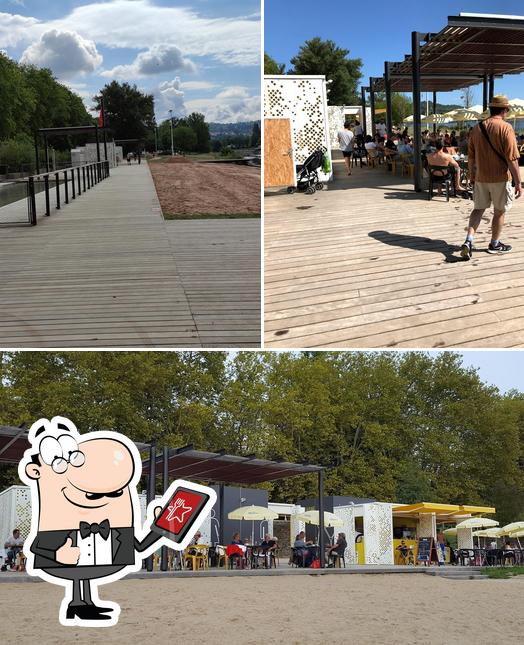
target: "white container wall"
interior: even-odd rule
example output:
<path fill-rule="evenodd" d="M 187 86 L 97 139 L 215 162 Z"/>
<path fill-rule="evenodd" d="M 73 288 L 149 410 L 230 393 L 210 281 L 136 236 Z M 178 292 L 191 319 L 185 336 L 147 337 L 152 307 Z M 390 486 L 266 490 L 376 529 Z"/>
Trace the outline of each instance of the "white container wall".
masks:
<path fill-rule="evenodd" d="M 323 147 L 327 149 L 327 155 L 331 159 L 331 146 L 329 130 L 326 85 L 325 76 L 293 76 L 278 75 L 274 76 L 266 76 L 264 82 L 264 117 L 287 118 L 291 119 L 294 154 L 296 164 L 302 164 L 308 156 L 316 150 Z M 332 172 L 326 174 L 320 171 L 319 178 L 323 181 L 329 180 L 332 176 Z"/>
<path fill-rule="evenodd" d="M 364 542 L 365 564 L 378 564 L 383 565 L 390 564 L 394 564 L 393 535 L 392 505 L 387 503 L 377 503 L 364 504 Z"/>

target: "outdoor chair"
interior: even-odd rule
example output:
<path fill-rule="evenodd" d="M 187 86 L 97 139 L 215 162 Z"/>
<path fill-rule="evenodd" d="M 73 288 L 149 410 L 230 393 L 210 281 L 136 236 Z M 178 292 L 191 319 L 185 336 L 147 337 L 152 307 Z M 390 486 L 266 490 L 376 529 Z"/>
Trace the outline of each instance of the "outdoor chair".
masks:
<path fill-rule="evenodd" d="M 486 562 L 488 566 L 498 566 L 502 561 L 502 555 L 503 551 L 500 549 L 488 549 L 486 555 Z"/>
<path fill-rule="evenodd" d="M 226 567 L 233 569 L 245 569 L 245 555 L 238 545 L 228 545 L 226 548 L 226 555 L 228 562 Z"/>
<path fill-rule="evenodd" d="M 209 569 L 208 552 L 208 547 L 204 545 L 193 545 L 186 548 L 184 552 L 184 559 L 186 566 L 190 563 L 193 571 L 200 569 Z"/>
<path fill-rule="evenodd" d="M 369 168 L 377 168 L 379 163 L 379 157 L 376 151 L 377 150 L 368 150 L 366 151 L 367 155 L 367 164 Z"/>
<path fill-rule="evenodd" d="M 290 561 L 291 566 L 301 567 L 305 567 L 305 560 L 306 556 L 305 553 L 305 549 L 292 547 L 292 553 Z"/>
<path fill-rule="evenodd" d="M 391 170 L 393 174 L 396 174 L 397 163 L 399 159 L 397 151 L 388 149 L 390 148 L 385 148 L 385 159 L 389 169 L 391 165 Z"/>
<path fill-rule="evenodd" d="M 457 558 L 458 563 L 462 566 L 469 566 L 475 562 L 475 551 L 472 549 L 458 549 Z"/>
<path fill-rule="evenodd" d="M 414 173 L 414 163 L 411 155 L 407 154 L 403 154 L 399 157 L 401 158 L 402 169 L 401 174 L 402 176 L 407 175 L 412 178 Z"/>
<path fill-rule="evenodd" d="M 351 158 L 351 167 L 356 166 L 360 161 L 360 167 L 363 168 L 363 159 L 366 159 L 367 163 L 367 158 L 366 149 L 359 147 L 353 149 L 353 152 Z"/>
<path fill-rule="evenodd" d="M 332 561 L 333 565 L 333 567 L 338 568 L 342 568 L 340 567 L 346 568 L 345 558 L 345 554 L 344 553 L 340 554 L 336 552 L 331 552 L 330 555 L 330 561 Z"/>
<path fill-rule="evenodd" d="M 228 567 L 228 558 L 226 554 L 226 547 L 220 545 L 216 545 L 214 549 L 214 558 L 215 564 L 219 569 L 223 563 L 223 565 L 226 570 Z"/>
<path fill-rule="evenodd" d="M 445 188 L 446 197 L 446 201 L 449 201 L 451 189 L 453 187 L 453 196 L 456 197 L 456 192 L 455 185 L 449 166 L 436 166 L 428 165 L 429 181 L 429 185 L 428 200 L 432 199 L 435 186 L 441 186 Z"/>
<path fill-rule="evenodd" d="M 512 567 L 516 564 L 516 556 L 514 551 L 513 550 L 509 550 L 507 551 L 502 551 L 502 565 L 505 567 L 508 561 Z"/>

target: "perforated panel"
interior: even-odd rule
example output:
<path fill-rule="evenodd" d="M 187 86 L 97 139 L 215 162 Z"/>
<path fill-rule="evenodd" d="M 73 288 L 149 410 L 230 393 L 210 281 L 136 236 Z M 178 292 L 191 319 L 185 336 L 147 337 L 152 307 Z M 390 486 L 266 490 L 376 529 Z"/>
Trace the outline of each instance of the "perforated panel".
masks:
<path fill-rule="evenodd" d="M 345 558 L 346 564 L 358 564 L 358 560 L 355 548 L 355 535 L 354 506 L 341 506 L 334 508 L 334 514 L 341 519 L 344 523 L 342 527 L 337 527 L 336 532 L 343 532 L 346 536 L 347 547 L 345 551 Z"/>
<path fill-rule="evenodd" d="M 394 564 L 393 541 L 393 531 L 392 512 L 390 504 L 376 503 L 364 505 L 364 540 L 365 560 L 366 564 Z"/>
<path fill-rule="evenodd" d="M 431 537 L 436 538 L 436 519 L 434 513 L 423 513 L 425 514 L 420 514 L 418 522 L 418 529 L 417 531 L 418 537 Z"/>
<path fill-rule="evenodd" d="M 468 528 L 457 528 L 457 543 L 459 549 L 470 549 L 474 548 L 473 539 L 473 534 L 472 529 Z"/>
<path fill-rule="evenodd" d="M 327 149 L 327 155 L 331 155 L 331 147 L 329 139 L 327 119 L 327 108 L 324 88 L 325 82 L 321 77 L 306 78 L 287 76 L 280 77 L 269 77 L 265 79 L 264 90 L 264 117 L 282 117 L 291 118 L 296 164 L 303 163 L 308 156 L 316 150 L 323 147 Z M 329 178 L 321 173 L 323 179 Z"/>
<path fill-rule="evenodd" d="M 305 511 L 301 509 L 290 515 L 291 532 L 290 539 L 291 546 L 292 546 L 296 536 L 298 533 L 305 530 L 305 523 L 297 519 L 297 515 Z"/>
<path fill-rule="evenodd" d="M 328 106 L 328 120 L 330 139 L 331 147 L 335 149 L 339 148 L 339 144 L 337 134 L 343 128 L 345 120 L 344 110 L 344 106 Z"/>

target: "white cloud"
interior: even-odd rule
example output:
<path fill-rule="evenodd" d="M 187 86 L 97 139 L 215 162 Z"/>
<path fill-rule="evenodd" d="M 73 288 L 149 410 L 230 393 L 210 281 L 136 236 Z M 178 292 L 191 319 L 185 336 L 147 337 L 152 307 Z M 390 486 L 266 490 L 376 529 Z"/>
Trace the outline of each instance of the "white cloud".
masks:
<path fill-rule="evenodd" d="M 186 102 L 186 108 L 188 112 L 198 111 L 204 114 L 208 122 L 232 123 L 237 122 L 257 120 L 261 119 L 261 100 L 260 96 L 252 96 L 246 88 L 235 86 L 226 89 L 218 93 L 215 97 L 211 98 L 190 100 Z"/>
<path fill-rule="evenodd" d="M 181 88 L 188 91 L 197 90 L 209 90 L 214 89 L 219 86 L 215 84 L 207 81 L 185 81 L 181 83 Z"/>
<path fill-rule="evenodd" d="M 161 83 L 159 87 L 159 91 L 165 111 L 172 109 L 175 116 L 183 116 L 187 113 L 184 98 L 184 92 L 181 88 L 182 84 L 178 76 L 174 80 Z"/>
<path fill-rule="evenodd" d="M 54 29 L 44 33 L 37 42 L 29 46 L 23 53 L 20 61 L 25 64 L 32 64 L 42 68 L 49 67 L 58 77 L 67 78 L 80 74 L 93 72 L 102 62 L 102 56 L 98 53 L 95 43 L 85 39 L 78 33 L 71 31 L 61 31 Z"/>
<path fill-rule="evenodd" d="M 153 45 L 149 50 L 139 53 L 132 64 L 128 65 L 119 65 L 110 70 L 106 70 L 101 73 L 102 76 L 112 78 L 137 78 L 166 72 L 185 71 L 191 73 L 196 71 L 196 67 L 192 61 L 183 55 L 179 48 L 173 45 Z"/>
<path fill-rule="evenodd" d="M 154 45 L 179 47 L 184 56 L 210 56 L 224 64 L 251 66 L 260 64 L 260 20 L 257 16 L 222 18 L 207 18 L 188 8 L 155 5 L 153 0 L 114 0 L 107 2 L 93 2 L 76 7 L 66 17 L 46 22 L 9 14 L 0 14 L 0 46 L 13 46 L 19 43 L 32 43 L 45 32 L 51 29 L 74 31 L 102 46 L 115 48 L 148 49 Z"/>

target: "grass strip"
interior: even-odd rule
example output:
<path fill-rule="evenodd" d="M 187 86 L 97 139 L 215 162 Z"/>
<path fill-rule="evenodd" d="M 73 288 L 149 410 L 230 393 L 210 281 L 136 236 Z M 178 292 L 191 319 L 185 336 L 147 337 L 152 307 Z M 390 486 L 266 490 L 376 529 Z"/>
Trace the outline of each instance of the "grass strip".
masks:
<path fill-rule="evenodd" d="M 490 578 L 495 579 L 509 579 L 512 577 L 520 575 L 524 575 L 524 566 L 513 566 L 511 567 L 486 567 L 481 570 L 482 573 Z"/>

